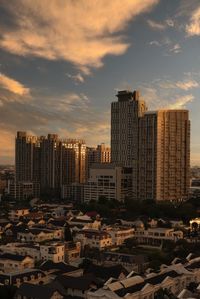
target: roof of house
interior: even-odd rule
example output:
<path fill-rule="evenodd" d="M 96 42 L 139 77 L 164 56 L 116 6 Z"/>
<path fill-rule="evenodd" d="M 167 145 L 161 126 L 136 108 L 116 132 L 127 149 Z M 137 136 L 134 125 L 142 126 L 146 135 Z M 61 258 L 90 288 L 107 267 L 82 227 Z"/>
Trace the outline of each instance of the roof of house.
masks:
<path fill-rule="evenodd" d="M 6 259 L 11 260 L 18 261 L 22 261 L 28 256 L 17 255 L 19 254 L 3 253 L 5 254 L 0 254 L 0 259 L 4 260 L 8 260 Z"/>
<path fill-rule="evenodd" d="M 74 266 L 72 266 L 62 262 L 56 263 L 55 263 L 52 261 L 49 260 L 44 262 L 40 265 L 40 269 L 44 271 L 57 270 L 58 270 L 62 273 L 65 273 L 75 271 L 79 269 L 80 268 L 78 268 Z"/>
<path fill-rule="evenodd" d="M 8 280 L 10 285 L 13 285 L 17 283 L 17 279 L 23 280 L 26 276 L 27 280 L 27 281 L 31 280 L 31 276 L 32 278 L 33 274 L 36 279 L 40 277 L 39 276 L 40 274 L 42 278 L 43 277 L 46 275 L 41 270 L 35 269 L 27 269 L 21 272 L 10 273 L 6 273 L 0 274 L 0 282 L 1 284 L 5 284 L 5 281 Z"/>
<path fill-rule="evenodd" d="M 97 277 L 102 279 L 106 281 L 107 280 L 112 277 L 115 278 L 119 278 L 120 274 L 123 273 L 126 275 L 128 275 L 128 271 L 121 265 L 120 264 L 116 265 L 110 265 L 106 266 L 98 265 L 91 264 L 88 269 L 85 270 L 85 273 L 90 273 Z"/>
<path fill-rule="evenodd" d="M 92 284 L 98 285 L 100 286 L 101 284 L 98 279 L 95 276 L 88 274 L 85 275 L 77 277 L 73 277 L 69 276 L 61 275 L 56 278 L 57 282 L 58 280 L 65 289 L 71 288 L 69 289 L 75 289 L 85 291 L 89 289 Z"/>
<path fill-rule="evenodd" d="M 27 283 L 22 284 L 17 291 L 15 295 L 16 297 L 19 295 L 24 296 L 28 298 L 41 299 L 49 299 L 56 291 L 62 295 L 66 295 L 66 292 L 58 282 L 54 282 L 44 285 L 38 285 Z"/>

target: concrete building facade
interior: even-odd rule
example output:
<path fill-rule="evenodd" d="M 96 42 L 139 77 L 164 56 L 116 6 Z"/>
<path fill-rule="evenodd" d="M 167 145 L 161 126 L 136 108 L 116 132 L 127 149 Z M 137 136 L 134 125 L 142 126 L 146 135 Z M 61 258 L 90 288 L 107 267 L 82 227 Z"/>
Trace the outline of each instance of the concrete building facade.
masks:
<path fill-rule="evenodd" d="M 190 129 L 189 112 L 186 110 L 160 110 L 147 112 L 147 108 L 145 102 L 141 99 L 138 91 L 131 92 L 129 91 L 119 91 L 117 95 L 119 101 L 111 103 L 111 160 L 115 165 L 119 165 L 132 167 L 132 198 L 143 200 L 148 199 L 157 201 L 162 200 L 179 201 L 187 199 L 189 194 L 190 158 Z"/>
<path fill-rule="evenodd" d="M 137 199 L 137 186 L 139 163 L 138 164 L 139 125 L 139 120 L 144 114 L 147 110 L 144 100 L 142 100 L 138 91 L 133 92 L 125 90 L 126 91 L 119 91 L 117 95 L 119 101 L 112 102 L 111 105 L 111 159 L 112 163 L 119 164 L 123 166 L 129 167 L 133 167 L 133 184 L 132 195 L 133 199 Z"/>
<path fill-rule="evenodd" d="M 187 110 L 160 110 L 155 112 L 147 112 L 140 121 L 139 163 L 140 167 L 138 185 L 138 198 L 142 200 L 146 199 L 179 201 L 187 199 L 189 194 L 190 176 L 190 123 Z"/>
<path fill-rule="evenodd" d="M 87 201 L 93 200 L 97 200 L 101 197 L 105 197 L 110 200 L 111 199 L 115 199 L 123 202 L 126 197 L 130 197 L 132 192 L 132 168 L 128 167 L 124 167 L 116 166 L 112 164 L 94 164 L 90 170 L 90 177 L 87 184 L 85 184 L 84 189 L 84 200 Z"/>

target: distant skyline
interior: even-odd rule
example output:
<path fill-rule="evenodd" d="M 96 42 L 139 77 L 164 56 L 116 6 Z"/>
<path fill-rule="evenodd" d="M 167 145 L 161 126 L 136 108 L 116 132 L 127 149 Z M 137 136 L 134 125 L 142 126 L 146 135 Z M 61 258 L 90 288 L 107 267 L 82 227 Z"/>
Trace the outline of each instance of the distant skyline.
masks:
<path fill-rule="evenodd" d="M 14 139 L 17 131 L 25 131 L 34 135 L 45 135 L 49 133 L 56 133 L 63 138 L 78 138 L 85 139 L 87 146 L 103 143 L 110 144 L 110 103 L 115 100 L 117 90 L 124 89 L 139 90 L 149 109 L 154 110 L 162 108 L 185 108 L 190 111 L 191 129 L 191 164 L 200 165 L 200 138 L 199 133 L 200 117 L 200 0 L 142 0 L 112 0 L 108 1 L 86 0 L 34 0 L 0 0 L 0 7 L 0 164 L 14 164 Z"/>

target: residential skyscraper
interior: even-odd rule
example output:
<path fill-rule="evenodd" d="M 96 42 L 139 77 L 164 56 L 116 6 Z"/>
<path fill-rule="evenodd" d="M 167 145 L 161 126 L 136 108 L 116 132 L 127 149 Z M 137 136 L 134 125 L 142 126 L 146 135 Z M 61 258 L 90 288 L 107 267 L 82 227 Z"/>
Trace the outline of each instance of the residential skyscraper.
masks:
<path fill-rule="evenodd" d="M 141 120 L 140 125 L 139 162 L 140 167 L 138 185 L 138 198 L 144 200 L 144 199 L 167 200 L 178 201 L 187 199 L 188 197 L 190 175 L 190 127 L 189 114 L 187 110 L 161 110 L 154 112 L 147 112 Z"/>
<path fill-rule="evenodd" d="M 46 137 L 41 137 L 40 143 L 41 153 L 41 182 L 40 180 L 41 186 L 41 191 L 42 193 L 47 191 L 54 190 L 59 190 L 60 186 L 61 164 L 61 153 L 60 146 L 61 148 L 60 142 L 57 135 L 55 134 L 48 134 L 48 136 Z"/>
<path fill-rule="evenodd" d="M 133 193 L 132 195 L 134 199 L 137 199 L 137 184 L 139 168 L 138 160 L 139 128 L 139 120 L 143 116 L 147 109 L 145 102 L 141 99 L 138 91 L 131 92 L 131 91 L 124 90 L 117 93 L 118 101 L 112 102 L 111 107 L 111 161 L 117 165 L 133 168 Z"/>
<path fill-rule="evenodd" d="M 40 188 L 42 193 L 52 193 L 59 194 L 62 186 L 73 183 L 85 183 L 85 168 L 86 146 L 84 141 L 74 139 L 62 140 L 55 134 L 48 134 L 48 136 L 42 136 L 38 137 L 34 136 L 29 136 L 24 132 L 17 132 L 16 143 L 16 153 L 15 157 L 16 165 L 16 182 L 35 182 L 40 183 Z"/>
<path fill-rule="evenodd" d="M 163 110 L 148 112 L 144 101 L 140 99 L 139 93 L 136 91 L 132 92 L 128 91 L 119 91 L 117 96 L 119 101 L 111 103 L 111 161 L 117 165 L 132 167 L 133 171 L 132 198 L 144 200 L 146 199 L 163 200 L 183 200 L 188 198 L 189 187 L 190 159 L 190 127 L 189 114 L 187 110 Z"/>
<path fill-rule="evenodd" d="M 73 183 L 85 183 L 85 179 L 86 179 L 85 175 L 85 171 L 86 165 L 85 166 L 86 160 L 86 145 L 84 140 L 76 139 L 68 139 L 62 141 L 62 146 L 65 150 L 65 157 L 69 159 L 65 160 L 66 169 L 69 169 L 68 164 L 71 168 L 71 173 L 73 176 L 73 181 L 70 182 Z M 63 168 L 63 173 L 65 173 L 65 171 Z M 69 152 L 74 151 L 71 153 Z"/>
<path fill-rule="evenodd" d="M 89 176 L 90 169 L 94 163 L 110 163 L 111 161 L 111 149 L 103 143 L 99 145 L 96 146 L 98 147 L 87 147 L 86 150 L 86 181 L 88 180 Z"/>
<path fill-rule="evenodd" d="M 15 164 L 16 178 L 16 182 L 27 181 L 33 181 L 33 176 L 34 172 L 33 170 L 34 150 L 37 139 L 35 136 L 30 136 L 25 132 L 17 132 L 17 135 L 15 141 Z"/>

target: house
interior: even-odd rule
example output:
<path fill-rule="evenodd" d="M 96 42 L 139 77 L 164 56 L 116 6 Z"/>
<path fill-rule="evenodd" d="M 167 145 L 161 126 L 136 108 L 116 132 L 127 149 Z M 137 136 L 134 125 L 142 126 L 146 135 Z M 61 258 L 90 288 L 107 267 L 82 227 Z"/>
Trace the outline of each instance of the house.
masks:
<path fill-rule="evenodd" d="M 87 298 L 87 292 L 91 289 L 98 289 L 98 287 L 102 286 L 101 282 L 94 276 L 89 274 L 81 276 L 77 277 L 74 277 L 63 275 L 58 276 L 55 281 L 58 281 L 66 291 L 69 296 L 75 297 L 75 296 L 83 298 Z"/>
<path fill-rule="evenodd" d="M 156 228 L 150 228 L 146 230 L 144 229 L 137 229 L 135 232 L 135 237 L 138 243 L 138 244 L 150 246 L 158 246 L 162 245 L 162 242 L 166 240 L 174 241 L 175 242 L 180 239 L 183 239 L 183 232 L 179 230 L 176 230 L 172 228 L 162 228 L 158 227 Z"/>
<path fill-rule="evenodd" d="M 69 276 L 80 276 L 83 274 L 83 270 L 77 267 L 75 267 L 66 263 L 63 262 L 55 263 L 51 261 L 46 261 L 42 263 L 39 268 L 40 268 L 41 272 L 42 271 L 47 275 L 56 276 L 61 274 L 65 274 Z"/>
<path fill-rule="evenodd" d="M 81 242 L 81 244 L 83 248 L 86 246 L 93 248 L 98 248 L 96 249 L 102 250 L 108 247 L 112 246 L 112 239 L 109 233 L 105 231 L 99 230 L 86 229 L 77 233 L 77 234 L 75 237 L 76 240 Z"/>
<path fill-rule="evenodd" d="M 5 273 L 10 272 L 20 271 L 29 268 L 34 268 L 34 260 L 32 257 L 28 256 L 24 256 L 13 254 L 7 253 L 3 253 L 5 254 L 0 254 L 0 270 Z"/>
<path fill-rule="evenodd" d="M 84 273 L 91 274 L 98 278 L 105 283 L 108 279 L 113 278 L 117 279 L 121 279 L 125 278 L 128 274 L 128 271 L 122 266 L 118 264 L 114 265 L 98 265 L 92 264 L 86 269 L 85 269 Z"/>
<path fill-rule="evenodd" d="M 1 273 L 0 276 L 0 284 L 3 285 L 13 285 L 18 287 L 25 282 L 30 282 L 35 284 L 39 283 L 44 282 L 49 279 L 48 278 L 43 271 L 36 269 L 25 269 L 25 270 L 14 272 L 15 273 L 11 272 Z"/>
<path fill-rule="evenodd" d="M 135 229 L 133 228 L 128 227 L 124 226 L 109 226 L 111 227 L 106 227 L 105 231 L 106 230 L 108 232 L 112 239 L 112 244 L 118 246 L 123 244 L 125 240 L 129 239 L 134 237 L 135 233 Z"/>
<path fill-rule="evenodd" d="M 66 293 L 65 291 L 59 283 L 53 282 L 51 283 L 42 285 L 38 285 L 27 283 L 22 284 L 16 292 L 15 297 L 13 298 L 18 299 L 29 299 L 27 298 L 36 299 L 63 299 Z"/>
<path fill-rule="evenodd" d="M 9 213 L 9 219 L 13 221 L 13 220 L 17 220 L 21 217 L 23 217 L 29 214 L 29 209 L 27 208 L 15 208 L 14 210 L 14 208 L 10 210 Z"/>
<path fill-rule="evenodd" d="M 55 263 L 60 262 L 64 262 L 65 260 L 65 244 L 62 242 L 49 242 L 45 244 L 42 244 L 40 247 L 41 260 L 50 260 L 54 262 Z"/>
<path fill-rule="evenodd" d="M 123 266 L 126 270 L 130 272 L 133 271 L 137 273 L 144 272 L 149 266 L 149 261 L 146 255 L 137 255 L 129 254 L 114 252 L 109 252 L 105 251 L 107 252 L 102 252 L 101 257 L 100 256 L 102 264 L 112 265 L 119 264 Z"/>
<path fill-rule="evenodd" d="M 18 233 L 17 235 L 17 239 L 26 242 L 37 242 L 39 243 L 44 241 L 58 239 L 56 240 L 62 239 L 63 235 L 63 230 L 61 229 L 52 229 L 37 227 L 33 227 L 35 228 L 30 228 Z"/>

